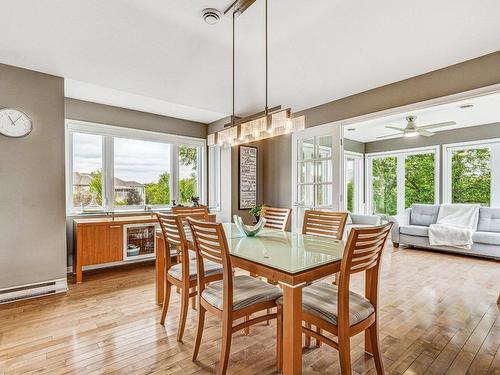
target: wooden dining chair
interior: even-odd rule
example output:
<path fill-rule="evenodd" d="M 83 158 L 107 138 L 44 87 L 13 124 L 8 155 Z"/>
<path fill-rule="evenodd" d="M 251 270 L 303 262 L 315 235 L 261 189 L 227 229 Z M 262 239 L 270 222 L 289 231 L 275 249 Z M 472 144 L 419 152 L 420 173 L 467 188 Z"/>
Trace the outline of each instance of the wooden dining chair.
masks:
<path fill-rule="evenodd" d="M 209 217 L 209 213 L 208 206 L 200 206 L 184 207 L 178 206 L 180 207 L 172 207 L 172 212 L 181 216 L 184 220 L 188 217 L 199 220 L 208 221 Z"/>
<path fill-rule="evenodd" d="M 282 296 L 281 289 L 265 282 L 247 275 L 233 276 L 231 261 L 226 237 L 222 224 L 199 221 L 189 218 L 188 221 L 192 232 L 197 254 L 198 278 L 198 323 L 192 358 L 194 362 L 198 354 L 204 328 L 205 314 L 207 310 L 222 321 L 222 341 L 219 365 L 217 374 L 225 374 L 227 370 L 231 344 L 232 334 L 247 327 L 263 321 L 276 318 L 276 313 L 262 315 L 249 320 L 234 324 L 236 321 L 257 312 L 265 311 L 276 306 L 276 299 Z M 206 277 L 204 268 L 207 261 L 216 262 L 223 266 L 223 277 L 221 281 L 213 282 L 207 285 L 209 281 Z"/>
<path fill-rule="evenodd" d="M 261 217 L 266 219 L 265 227 L 272 228 L 284 231 L 286 231 L 289 225 L 290 215 L 292 210 L 288 208 L 279 208 L 273 207 L 263 206 L 261 212 Z"/>
<path fill-rule="evenodd" d="M 190 298 L 196 296 L 197 274 L 196 260 L 189 257 L 188 252 L 188 246 L 183 227 L 182 219 L 179 215 L 157 213 L 157 217 L 161 227 L 165 244 L 165 291 L 160 324 L 164 325 L 169 305 L 172 284 L 180 290 L 180 298 L 181 304 L 177 340 L 181 342 L 185 326 Z M 221 280 L 223 271 L 221 265 L 217 263 L 206 261 L 204 265 L 204 279 L 207 282 Z M 169 248 L 169 245 L 177 246 L 181 253 L 180 262 L 172 266 Z"/>
<path fill-rule="evenodd" d="M 350 337 L 365 331 L 365 346 L 368 352 L 372 353 L 378 375 L 384 375 L 384 370 L 379 341 L 379 320 L 378 297 L 381 257 L 392 223 L 375 227 L 363 228 L 353 228 L 349 235 L 341 263 L 339 285 L 335 285 L 325 282 L 315 283 L 303 289 L 303 297 L 302 320 L 317 327 L 337 337 L 337 341 L 312 330 L 306 325 L 302 329 L 305 334 L 313 337 L 331 346 L 339 351 L 341 370 L 342 375 L 352 374 L 350 354 Z M 365 296 L 350 291 L 350 278 L 353 273 L 365 272 Z M 278 320 L 282 320 L 282 298 L 278 301 Z M 282 345 L 279 345 L 278 362 L 280 363 L 282 356 L 281 350 Z M 283 328 L 278 323 L 279 329 Z"/>
<path fill-rule="evenodd" d="M 310 210 L 306 210 L 304 214 L 302 233 L 312 235 L 329 237 L 340 240 L 342 238 L 348 216 L 348 213 L 344 212 L 316 211 Z"/>

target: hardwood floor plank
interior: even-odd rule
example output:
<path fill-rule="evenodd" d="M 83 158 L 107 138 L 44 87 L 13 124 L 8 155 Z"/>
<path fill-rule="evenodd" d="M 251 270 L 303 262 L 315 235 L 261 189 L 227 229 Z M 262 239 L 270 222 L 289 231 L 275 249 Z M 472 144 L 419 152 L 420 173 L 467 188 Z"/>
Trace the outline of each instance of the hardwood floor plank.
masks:
<path fill-rule="evenodd" d="M 197 311 L 189 310 L 183 343 L 176 342 L 180 295 L 173 293 L 165 327 L 159 324 L 160 308 L 155 305 L 154 265 L 137 265 L 129 268 L 94 271 L 87 274 L 83 284 L 71 284 L 67 295 L 58 295 L 0 306 L 0 374 L 51 374 L 175 374 L 179 375 L 212 374 L 216 371 L 219 357 L 221 330 L 220 322 L 208 316 L 197 363 L 190 361 Z M 475 374 L 500 375 L 500 306 L 496 304 L 500 283 L 499 262 L 402 248 L 395 251 L 389 246 L 383 259 L 380 298 L 380 340 L 387 374 Z M 234 335 L 228 374 L 275 374 L 275 321 L 270 326 L 256 325 L 249 336 Z M 340 374 L 338 354 L 334 349 L 324 346 L 303 351 L 304 374 Z M 351 340 L 353 374 L 375 374 L 374 360 L 363 351 L 363 334 Z M 352 289 L 362 293 L 364 284 L 363 277 L 352 278 Z"/>

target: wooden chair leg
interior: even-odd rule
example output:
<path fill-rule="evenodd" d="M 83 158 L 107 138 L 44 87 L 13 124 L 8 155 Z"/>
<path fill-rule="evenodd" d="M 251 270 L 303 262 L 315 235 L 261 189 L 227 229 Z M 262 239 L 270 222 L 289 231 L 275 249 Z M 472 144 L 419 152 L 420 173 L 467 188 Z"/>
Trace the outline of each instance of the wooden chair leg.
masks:
<path fill-rule="evenodd" d="M 281 372 L 282 368 L 283 356 L 283 339 L 282 316 L 282 306 L 278 304 L 277 309 L 277 331 L 276 338 L 277 336 L 276 351 L 276 362 L 277 372 Z"/>
<path fill-rule="evenodd" d="M 381 353 L 380 346 L 378 331 L 378 326 L 377 321 L 368 328 L 369 333 L 369 337 L 371 344 L 371 348 L 373 355 L 377 372 L 378 375 L 382 375 L 385 373 L 384 370 L 383 362 Z"/>
<path fill-rule="evenodd" d="M 197 296 L 195 294 L 192 298 L 191 296 L 191 308 L 194 310 L 196 310 L 196 300 Z M 193 292 L 197 289 L 194 287 L 193 286 L 190 290 L 190 292 Z"/>
<path fill-rule="evenodd" d="M 316 347 L 318 347 L 318 349 L 321 345 L 322 344 L 320 340 L 316 339 Z M 316 331 L 318 334 L 322 334 L 322 332 L 321 328 L 317 327 L 316 326 Z"/>
<path fill-rule="evenodd" d="M 341 371 L 341 375 L 351 375 L 352 373 L 351 363 L 350 350 L 350 337 L 340 336 L 338 337 L 339 349 L 339 355 Z"/>
<path fill-rule="evenodd" d="M 267 315 L 271 314 L 271 309 L 267 309 L 266 312 Z M 266 320 L 266 324 L 264 325 L 268 326 L 270 325 L 270 321 L 268 320 Z"/>
<path fill-rule="evenodd" d="M 306 348 L 310 348 L 311 344 L 311 336 L 309 336 L 306 332 L 305 337 L 305 346 Z M 309 329 L 311 329 L 311 323 L 309 322 L 305 322 L 305 327 Z"/>
<path fill-rule="evenodd" d="M 189 305 L 189 294 L 190 290 L 189 287 L 183 287 L 181 290 L 181 304 L 179 322 L 177 337 L 177 341 L 182 341 L 182 337 L 184 332 L 187 316 Z"/>
<path fill-rule="evenodd" d="M 195 361 L 199 352 L 199 350 L 203 333 L 204 327 L 205 317 L 205 313 L 206 311 L 204 307 L 199 304 L 198 313 L 197 329 L 193 350 L 192 360 Z"/>
<path fill-rule="evenodd" d="M 231 322 L 224 318 L 222 328 L 223 328 L 222 335 L 221 353 L 220 354 L 219 367 L 217 373 L 219 375 L 226 375 L 229 359 L 231 346 L 232 332 L 231 326 Z"/>
<path fill-rule="evenodd" d="M 164 298 L 163 302 L 162 311 L 160 322 L 161 325 L 164 325 L 168 309 L 171 291 L 171 285 L 167 280 L 165 284 Z"/>
<path fill-rule="evenodd" d="M 247 337 L 250 333 L 250 328 L 249 326 L 245 328 L 244 329 L 244 335 L 247 335 Z M 250 316 L 246 316 L 245 318 L 245 322 L 249 321 L 250 320 Z"/>

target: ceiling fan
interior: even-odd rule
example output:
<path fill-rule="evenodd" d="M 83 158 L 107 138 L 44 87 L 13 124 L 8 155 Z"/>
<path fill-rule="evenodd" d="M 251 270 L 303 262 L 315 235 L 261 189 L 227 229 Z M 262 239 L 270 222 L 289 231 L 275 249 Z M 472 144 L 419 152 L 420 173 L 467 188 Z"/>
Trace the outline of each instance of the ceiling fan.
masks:
<path fill-rule="evenodd" d="M 417 126 L 415 121 L 417 116 L 406 116 L 407 125 L 405 128 L 399 128 L 391 126 L 385 126 L 385 128 L 396 130 L 400 132 L 404 137 L 424 136 L 429 137 L 435 135 L 435 133 L 428 130 L 430 129 L 448 126 L 457 124 L 453 121 L 444 122 L 422 126 Z M 399 134 L 398 133 L 378 137 L 375 139 L 380 139 L 392 137 Z"/>

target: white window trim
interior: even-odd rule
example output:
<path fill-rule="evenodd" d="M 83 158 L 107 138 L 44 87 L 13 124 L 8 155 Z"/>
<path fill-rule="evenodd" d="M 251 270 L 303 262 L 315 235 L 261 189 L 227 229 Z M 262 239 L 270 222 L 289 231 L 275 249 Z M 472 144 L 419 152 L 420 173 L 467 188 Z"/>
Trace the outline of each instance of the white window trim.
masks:
<path fill-rule="evenodd" d="M 366 210 L 368 214 L 373 214 L 373 194 L 372 183 L 373 160 L 377 158 L 386 157 L 397 157 L 397 181 L 398 185 L 397 194 L 397 214 L 402 214 L 405 209 L 405 170 L 404 161 L 407 156 L 429 153 L 434 152 L 434 162 L 435 166 L 434 171 L 434 179 L 435 183 L 434 188 L 434 204 L 439 204 L 440 200 L 440 145 L 435 146 L 414 148 L 399 150 L 379 152 L 365 154 L 366 176 L 365 186 L 366 196 Z"/>
<path fill-rule="evenodd" d="M 443 160 L 443 204 L 451 204 L 451 159 L 453 151 L 482 148 L 488 148 L 492 152 L 490 162 L 491 170 L 490 205 L 492 207 L 500 207 L 500 157 L 495 157 L 495 155 L 500 155 L 500 138 L 489 139 L 445 144 L 442 146 Z"/>
<path fill-rule="evenodd" d="M 197 138 L 163 133 L 89 122 L 67 119 L 65 123 L 65 132 L 66 192 L 66 216 L 74 216 L 80 214 L 72 209 L 72 198 L 73 184 L 72 180 L 73 164 L 73 132 L 90 134 L 103 136 L 102 148 L 103 188 L 103 194 L 106 204 L 103 211 L 132 211 L 141 209 L 145 206 L 127 206 L 122 209 L 116 209 L 113 204 L 113 180 L 114 166 L 113 137 L 147 141 L 159 143 L 166 143 L 172 145 L 171 151 L 175 155 L 171 155 L 171 186 L 172 198 L 178 202 L 178 185 L 177 176 L 179 175 L 178 146 L 183 145 L 199 147 L 198 161 L 200 168 L 198 176 L 198 188 L 200 200 L 203 204 L 207 201 L 206 172 L 206 139 Z M 161 208 L 169 207 L 161 205 L 154 207 Z"/>
<path fill-rule="evenodd" d="M 354 183 L 354 187 L 359 189 L 358 193 L 354 188 L 355 195 L 355 199 L 353 203 L 353 209 L 354 213 L 364 214 L 364 158 L 364 154 L 356 152 L 350 151 L 344 151 L 344 173 L 346 173 L 347 166 L 346 165 L 347 158 L 354 159 L 356 163 L 359 163 L 358 167 L 354 166 L 353 177 Z M 347 211 L 347 180 L 344 176 L 343 199 L 344 210 Z"/>
<path fill-rule="evenodd" d="M 211 211 L 215 211 L 219 212 L 222 211 L 221 202 L 221 165 L 221 146 L 216 144 L 207 147 L 208 154 L 207 159 L 207 167 L 210 171 L 207 175 L 207 183 L 210 184 L 210 189 L 214 190 L 216 193 L 215 201 L 217 205 L 212 205 L 210 199 L 210 194 L 207 194 L 207 203 Z M 215 160 L 218 162 L 218 166 L 216 168 L 213 164 L 210 159 L 210 150 L 214 150 L 214 153 L 218 155 Z M 210 175 L 215 173 L 215 168 L 219 169 L 218 170 L 218 174 L 214 177 L 215 181 L 211 181 Z"/>

